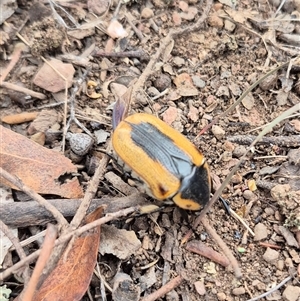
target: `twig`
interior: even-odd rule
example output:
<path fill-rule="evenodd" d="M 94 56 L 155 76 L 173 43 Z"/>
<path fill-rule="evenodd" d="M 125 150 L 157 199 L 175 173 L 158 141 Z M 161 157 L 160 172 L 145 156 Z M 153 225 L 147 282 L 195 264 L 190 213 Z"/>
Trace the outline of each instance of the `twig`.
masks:
<path fill-rule="evenodd" d="M 275 16 L 279 13 L 283 6 L 286 1 L 287 0 L 282 0 L 278 8 L 277 9 L 276 14 L 275 12 Z"/>
<path fill-rule="evenodd" d="M 162 297 L 175 288 L 181 283 L 183 279 L 181 276 L 177 276 L 159 289 L 151 294 L 141 299 L 140 301 L 154 301 Z"/>
<path fill-rule="evenodd" d="M 186 248 L 189 251 L 193 252 L 210 259 L 215 262 L 225 267 L 227 267 L 230 263 L 227 257 L 224 256 L 218 252 L 207 246 L 203 243 L 199 241 L 195 240 L 194 240 L 187 243 Z"/>
<path fill-rule="evenodd" d="M 141 42 L 142 40 L 143 42 L 144 37 L 142 33 L 133 23 L 130 19 L 130 18 L 127 12 L 126 14 L 125 12 L 125 16 L 127 21 L 132 28 L 135 33 Z"/>
<path fill-rule="evenodd" d="M 65 145 L 66 135 L 69 128 L 72 122 L 74 122 L 85 132 L 90 136 L 92 137 L 92 135 L 90 131 L 82 124 L 79 121 L 75 116 L 75 100 L 76 94 L 84 81 L 89 71 L 89 69 L 87 69 L 79 79 L 78 78 L 77 84 L 73 89 L 72 94 L 69 100 L 70 104 L 70 116 L 68 121 L 66 124 L 67 112 L 67 99 L 66 97 L 64 108 L 64 127 L 62 143 L 62 149 L 64 152 Z M 67 82 L 66 80 L 66 84 L 67 86 Z M 67 88 L 66 86 L 66 90 L 67 92 Z"/>
<path fill-rule="evenodd" d="M 97 220 L 81 227 L 76 230 L 72 231 L 71 230 L 67 233 L 58 238 L 55 242 L 55 246 L 62 244 L 70 240 L 74 235 L 78 236 L 89 230 L 90 230 L 102 224 L 108 223 L 108 222 L 119 218 L 135 212 L 139 210 L 139 206 L 135 207 L 132 207 L 124 209 L 114 213 L 108 214 L 104 217 Z M 14 272 L 26 264 L 33 262 L 40 254 L 41 250 L 37 250 L 11 267 L 0 273 L 0 281 L 1 281 L 10 276 Z"/>
<path fill-rule="evenodd" d="M 8 238 L 12 243 L 14 246 L 17 253 L 21 259 L 22 259 L 26 257 L 26 255 L 21 245 L 19 240 L 12 232 L 6 224 L 0 219 L 0 229 Z"/>
<path fill-rule="evenodd" d="M 47 98 L 46 95 L 43 94 L 20 86 L 12 83 L 6 82 L 2 82 L 0 85 L 1 86 L 8 89 L 23 93 L 31 96 L 35 98 L 43 100 Z"/>
<path fill-rule="evenodd" d="M 85 215 L 88 208 L 97 191 L 98 185 L 105 171 L 106 166 L 110 158 L 106 155 L 104 155 L 100 162 L 99 166 L 97 168 L 93 177 L 89 183 L 82 202 L 73 219 L 71 222 L 71 226 L 77 228 L 80 224 Z M 107 151 L 109 154 L 111 149 L 111 145 L 109 145 Z"/>
<path fill-rule="evenodd" d="M 209 223 L 207 218 L 205 216 L 202 220 L 202 223 L 208 233 L 216 242 L 222 250 L 227 258 L 228 258 L 233 268 L 235 275 L 237 278 L 241 278 L 242 276 L 242 274 L 239 266 L 237 261 L 228 247 L 221 238 L 216 232 L 213 228 Z"/>
<path fill-rule="evenodd" d="M 8 65 L 2 73 L 0 77 L 0 85 L 5 80 L 7 76 L 14 67 L 19 60 L 21 56 L 22 51 L 24 50 L 26 46 L 22 43 L 17 43 L 15 46 L 11 59 L 10 63 Z"/>
<path fill-rule="evenodd" d="M 274 292 L 280 288 L 286 283 L 292 279 L 296 274 L 295 272 L 292 276 L 289 276 L 286 278 L 280 283 L 276 286 L 271 289 L 267 292 L 256 297 L 246 300 L 247 301 L 253 301 L 260 300 L 265 297 L 269 295 Z"/>
<path fill-rule="evenodd" d="M 129 51 L 111 52 L 107 52 L 96 50 L 93 54 L 94 57 L 102 57 L 121 58 L 128 58 L 126 57 L 135 58 L 139 58 L 142 60 L 147 61 L 149 60 L 149 56 L 144 50 L 140 49 L 139 50 Z"/>
<path fill-rule="evenodd" d="M 273 136 L 269 137 L 263 137 L 259 142 L 258 140 L 257 144 L 274 144 L 279 146 L 296 147 L 300 146 L 300 135 L 294 135 L 290 136 L 281 136 L 277 137 Z M 258 136 L 246 135 L 237 135 L 235 136 L 231 136 L 227 137 L 228 141 L 244 145 L 250 145 L 257 137 Z"/>
<path fill-rule="evenodd" d="M 61 227 L 70 225 L 68 223 L 62 214 L 52 205 L 46 200 L 30 188 L 23 183 L 20 179 L 12 175 L 0 167 L 0 176 L 1 176 L 17 187 L 22 191 L 24 192 L 37 202 L 52 214 Z"/>
<path fill-rule="evenodd" d="M 270 247 L 268 248 L 278 249 L 282 249 L 282 247 L 277 245 L 272 244 L 265 242 L 259 242 L 259 245 L 267 248 Z"/>
<path fill-rule="evenodd" d="M 259 130 L 259 129 L 263 128 L 269 124 L 271 123 L 268 123 L 263 125 L 258 127 L 257 127 L 246 132 L 247 133 L 248 133 Z M 292 118 L 300 116 L 300 113 L 298 113 L 288 116 L 285 118 L 283 120 Z"/>
<path fill-rule="evenodd" d="M 32 298 L 34 294 L 41 274 L 48 261 L 54 246 L 56 237 L 57 237 L 57 230 L 55 226 L 50 224 L 49 224 L 46 231 L 46 235 L 43 244 L 40 254 L 29 282 L 27 286 L 21 294 L 19 298 L 22 301 L 32 300 Z"/>
<path fill-rule="evenodd" d="M 244 226 L 249 233 L 253 236 L 255 236 L 254 232 L 251 229 L 246 223 L 236 212 L 231 209 L 230 210 L 230 214 Z"/>
<path fill-rule="evenodd" d="M 36 225 L 44 225 L 49 222 L 53 222 L 54 219 L 51 213 L 44 209 L 44 207 L 36 203 L 36 201 L 30 200 L 26 202 L 2 203 L 0 207 L 0 218 L 6 225 L 16 227 L 26 227 Z M 124 197 L 104 197 L 100 199 L 93 199 L 88 209 L 88 213 L 101 206 L 107 205 L 105 213 L 115 212 L 128 207 L 140 205 L 140 206 L 150 203 L 140 194 L 134 194 Z M 74 217 L 83 199 L 49 199 L 47 201 L 60 211 L 66 218 Z"/>
<path fill-rule="evenodd" d="M 8 228 L 6 224 L 5 225 L 1 219 L 0 220 L 0 229 L 8 238 L 11 242 L 15 248 L 17 253 L 21 260 L 26 258 L 26 254 L 23 249 L 19 240 L 18 237 L 14 236 L 10 229 Z M 25 268 L 24 273 L 24 282 L 27 284 L 30 278 L 29 272 L 29 268 L 28 264 Z"/>

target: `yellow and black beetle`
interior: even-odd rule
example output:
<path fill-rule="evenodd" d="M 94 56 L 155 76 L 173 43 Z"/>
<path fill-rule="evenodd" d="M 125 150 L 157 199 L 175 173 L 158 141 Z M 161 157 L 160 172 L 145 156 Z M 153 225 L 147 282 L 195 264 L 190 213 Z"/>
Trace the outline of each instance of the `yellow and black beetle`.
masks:
<path fill-rule="evenodd" d="M 151 196 L 161 201 L 171 199 L 181 208 L 191 210 L 199 210 L 206 205 L 209 200 L 211 188 L 211 181 L 209 167 L 203 155 L 190 141 L 177 131 L 159 119 L 149 114 L 143 113 L 137 113 L 127 117 L 123 120 L 115 121 L 115 127 L 112 139 L 113 147 L 116 153 L 127 166 L 145 183 L 147 188 L 146 192 Z"/>

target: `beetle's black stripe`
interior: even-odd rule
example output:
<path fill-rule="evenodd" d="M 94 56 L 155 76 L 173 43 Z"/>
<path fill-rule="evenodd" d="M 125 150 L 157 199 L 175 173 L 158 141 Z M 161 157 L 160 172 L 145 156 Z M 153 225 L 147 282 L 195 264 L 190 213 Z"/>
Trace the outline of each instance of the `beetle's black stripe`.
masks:
<path fill-rule="evenodd" d="M 132 128 L 131 134 L 131 138 L 133 142 L 145 152 L 152 160 L 160 162 L 165 168 L 175 176 L 180 179 L 184 178 L 192 173 L 193 166 L 193 162 L 191 162 L 191 158 L 186 155 L 182 150 L 178 148 L 172 139 L 157 129 L 156 127 L 149 123 L 145 122 L 138 123 L 140 124 L 129 123 Z"/>

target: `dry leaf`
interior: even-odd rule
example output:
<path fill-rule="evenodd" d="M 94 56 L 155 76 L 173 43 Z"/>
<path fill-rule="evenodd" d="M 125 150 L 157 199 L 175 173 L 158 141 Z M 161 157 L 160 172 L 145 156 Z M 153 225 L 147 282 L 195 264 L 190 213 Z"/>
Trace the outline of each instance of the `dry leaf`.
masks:
<path fill-rule="evenodd" d="M 124 229 L 118 229 L 114 226 L 110 225 L 102 225 L 101 237 L 100 252 L 102 255 L 107 254 L 112 254 L 121 259 L 125 259 L 136 253 L 139 248 L 141 247 L 141 243 L 134 232 L 135 231 L 128 231 Z"/>
<path fill-rule="evenodd" d="M 77 168 L 71 163 L 71 161 L 59 153 L 55 151 L 45 148 L 25 137 L 1 126 L 0 127 L 0 134 L 1 138 L 0 151 L 1 156 L 0 165 L 3 169 L 21 179 L 23 183 L 38 193 L 45 194 L 53 194 L 68 198 L 79 198 L 83 196 L 83 193 L 77 178 L 73 177 L 64 182 L 60 178 L 69 174 L 77 172 Z M 9 182 L 0 177 L 0 181 L 7 186 L 14 188 Z"/>
<path fill-rule="evenodd" d="M 80 300 L 86 291 L 90 283 L 97 257 L 100 238 L 100 225 L 98 227 L 76 238 L 70 251 L 69 249 L 67 256 L 63 254 L 56 267 L 44 282 L 40 288 L 35 294 L 33 301 L 51 301 L 55 300 L 74 301 Z M 103 209 L 100 207 L 86 217 L 86 223 L 89 223 L 101 217 Z"/>

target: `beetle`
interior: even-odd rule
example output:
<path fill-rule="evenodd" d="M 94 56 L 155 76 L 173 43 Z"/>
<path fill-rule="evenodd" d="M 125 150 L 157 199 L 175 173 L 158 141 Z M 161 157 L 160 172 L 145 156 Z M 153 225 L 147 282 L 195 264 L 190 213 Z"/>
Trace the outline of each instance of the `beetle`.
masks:
<path fill-rule="evenodd" d="M 205 206 L 209 200 L 211 188 L 211 178 L 208 163 L 203 155 L 186 137 L 158 118 L 152 115 L 144 113 L 136 113 L 117 122 L 112 137 L 112 142 L 113 148 L 117 155 L 132 171 L 132 175 L 140 179 L 144 182 L 147 194 L 158 200 L 163 201 L 171 199 L 175 204 L 181 208 L 191 210 L 199 210 Z"/>

